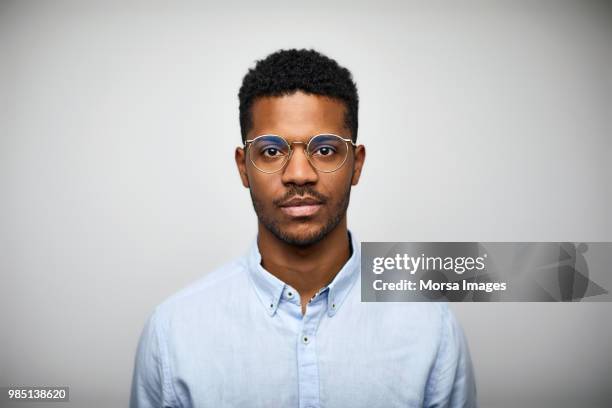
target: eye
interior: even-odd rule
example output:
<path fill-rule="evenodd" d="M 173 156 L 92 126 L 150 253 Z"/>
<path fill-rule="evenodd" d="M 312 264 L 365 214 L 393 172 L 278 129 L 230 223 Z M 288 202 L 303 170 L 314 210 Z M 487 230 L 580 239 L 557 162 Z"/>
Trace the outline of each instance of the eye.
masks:
<path fill-rule="evenodd" d="M 326 145 L 322 146 L 320 146 L 315 149 L 317 150 L 314 150 L 313 155 L 327 157 L 325 156 L 330 156 L 336 153 L 336 149 L 332 146 Z"/>
<path fill-rule="evenodd" d="M 261 149 L 261 154 L 266 157 L 273 158 L 282 156 L 282 153 L 280 149 L 276 147 L 272 146 L 268 146 Z"/>

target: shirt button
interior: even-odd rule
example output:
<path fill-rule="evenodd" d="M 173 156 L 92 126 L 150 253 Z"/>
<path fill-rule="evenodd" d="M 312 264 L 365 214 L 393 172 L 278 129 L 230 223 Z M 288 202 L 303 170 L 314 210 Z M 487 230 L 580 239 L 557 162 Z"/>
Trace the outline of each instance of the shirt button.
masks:
<path fill-rule="evenodd" d="M 294 297 L 293 296 L 293 292 L 289 291 L 288 293 L 287 291 L 287 296 L 290 298 Z"/>
<path fill-rule="evenodd" d="M 308 336 L 303 336 L 302 341 L 304 344 L 308 344 L 310 340 L 309 340 Z"/>

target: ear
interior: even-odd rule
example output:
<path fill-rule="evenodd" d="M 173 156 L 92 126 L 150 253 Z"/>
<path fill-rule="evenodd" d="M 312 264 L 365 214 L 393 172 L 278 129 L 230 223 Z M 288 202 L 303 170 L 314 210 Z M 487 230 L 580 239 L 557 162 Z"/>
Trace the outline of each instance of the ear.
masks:
<path fill-rule="evenodd" d="M 354 151 L 354 165 L 352 178 L 351 185 L 357 185 L 359 181 L 366 155 L 366 150 L 364 145 L 358 145 Z"/>
<path fill-rule="evenodd" d="M 235 159 L 237 167 L 242 183 L 245 188 L 250 188 L 247 172 L 246 163 L 246 153 L 243 147 L 237 147 L 235 151 Z"/>

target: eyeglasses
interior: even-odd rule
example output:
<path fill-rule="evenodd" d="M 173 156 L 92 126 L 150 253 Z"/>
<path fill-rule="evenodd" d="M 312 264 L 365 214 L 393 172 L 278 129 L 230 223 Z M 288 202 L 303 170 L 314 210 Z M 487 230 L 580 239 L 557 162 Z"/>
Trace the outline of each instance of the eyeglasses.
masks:
<path fill-rule="evenodd" d="M 351 139 L 332 134 L 319 134 L 314 136 L 307 142 L 295 142 L 289 143 L 283 137 L 276 135 L 262 135 L 244 142 L 245 149 L 249 146 L 248 153 L 249 159 L 258 170 L 265 173 L 274 173 L 280 171 L 287 163 L 290 159 L 293 152 L 291 144 L 306 144 L 304 151 L 307 158 L 311 165 L 320 172 L 329 173 L 336 171 L 345 163 L 348 156 L 349 144 L 355 147 L 356 145 Z"/>

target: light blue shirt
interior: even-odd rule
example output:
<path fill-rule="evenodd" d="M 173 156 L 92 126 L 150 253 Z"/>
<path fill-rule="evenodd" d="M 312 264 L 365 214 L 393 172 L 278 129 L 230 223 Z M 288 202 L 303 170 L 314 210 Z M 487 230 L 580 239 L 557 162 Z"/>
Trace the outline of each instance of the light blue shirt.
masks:
<path fill-rule="evenodd" d="M 446 303 L 361 303 L 360 298 L 360 245 L 351 235 L 352 255 L 330 284 L 318 292 L 309 302 L 304 316 L 301 312 L 300 296 L 296 290 L 263 269 L 256 239 L 245 256 L 212 272 L 159 305 L 148 319 L 138 345 L 133 376 L 130 407 L 139 407 L 297 407 L 350 408 L 359 407 L 476 407 L 476 392 L 470 356 L 462 330 Z"/>

